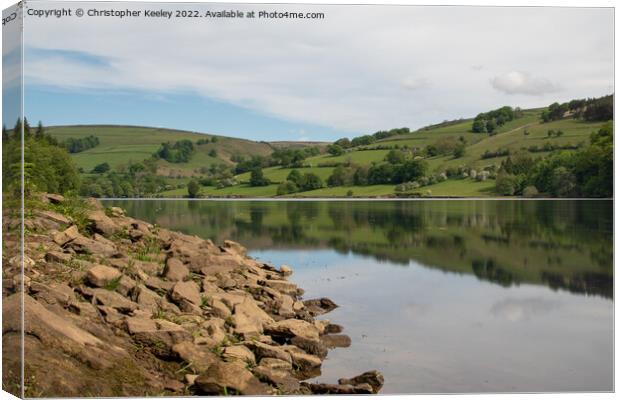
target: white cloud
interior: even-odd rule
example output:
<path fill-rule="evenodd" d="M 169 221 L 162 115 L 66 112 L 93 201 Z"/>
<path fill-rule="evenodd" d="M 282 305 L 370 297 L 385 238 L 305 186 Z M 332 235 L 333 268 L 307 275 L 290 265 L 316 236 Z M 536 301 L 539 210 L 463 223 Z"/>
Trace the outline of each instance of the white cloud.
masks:
<path fill-rule="evenodd" d="M 27 61 L 25 68 L 27 82 L 83 90 L 134 89 L 157 93 L 190 92 L 280 118 L 364 133 L 399 126 L 417 127 L 446 119 L 467 116 L 506 104 L 523 107 L 544 105 L 559 100 L 605 94 L 613 83 L 613 9 L 464 7 L 406 7 L 307 5 L 250 5 L 234 5 L 243 10 L 318 11 L 326 13 L 326 19 L 309 21 L 279 20 L 171 20 L 143 19 L 119 20 L 111 18 L 27 19 L 27 48 L 83 52 L 107 61 L 100 64 L 78 62 L 62 55 L 47 54 Z M 232 5 L 208 4 L 159 3 L 156 8 L 218 10 Z M 512 71 L 532 71 L 533 76 L 496 77 L 498 90 L 493 88 L 485 71 Z M 563 84 L 562 99 L 549 89 L 556 88 L 539 77 L 551 76 Z M 38 8 L 61 7 L 63 3 L 35 3 Z M 149 4 L 127 4 L 121 8 L 145 9 Z M 484 69 L 471 68 L 483 61 Z M 536 91 L 540 96 L 528 96 Z"/>
<path fill-rule="evenodd" d="M 417 78 L 410 76 L 408 76 L 401 81 L 401 85 L 405 88 L 409 90 L 416 90 L 427 87 L 428 86 L 428 82 L 426 79 L 422 78 Z"/>
<path fill-rule="evenodd" d="M 533 76 L 530 73 L 517 71 L 512 71 L 505 74 L 494 77 L 491 81 L 491 85 L 498 91 L 511 95 L 517 94 L 534 95 L 542 95 L 544 94 L 558 92 L 560 89 L 559 85 L 552 83 L 549 79 L 541 77 Z"/>

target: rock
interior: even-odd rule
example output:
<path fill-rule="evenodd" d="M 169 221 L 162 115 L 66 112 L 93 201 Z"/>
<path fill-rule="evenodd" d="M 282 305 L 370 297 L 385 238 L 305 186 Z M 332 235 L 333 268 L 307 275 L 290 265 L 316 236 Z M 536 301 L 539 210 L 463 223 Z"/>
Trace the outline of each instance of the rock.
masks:
<path fill-rule="evenodd" d="M 64 246 L 67 243 L 81 236 L 78 230 L 77 226 L 73 225 L 72 226 L 61 232 L 56 233 L 53 238 L 53 241 L 60 246 Z"/>
<path fill-rule="evenodd" d="M 295 301 L 293 304 L 293 310 L 296 312 L 298 312 L 304 309 L 305 307 L 305 305 L 300 301 Z"/>
<path fill-rule="evenodd" d="M 328 320 L 315 320 L 314 319 L 313 324 L 317 329 L 318 330 L 320 335 L 321 335 L 325 334 L 325 330 L 326 328 L 330 323 L 330 321 Z"/>
<path fill-rule="evenodd" d="M 265 283 L 268 286 L 284 294 L 287 294 L 293 297 L 295 297 L 297 293 L 297 286 L 293 283 L 283 280 L 266 280 Z"/>
<path fill-rule="evenodd" d="M 183 282 L 177 282 L 172 288 L 170 295 L 171 300 L 176 304 L 184 311 L 191 312 L 195 311 L 196 307 L 200 306 L 202 301 L 198 287 L 193 281 L 187 281 Z"/>
<path fill-rule="evenodd" d="M 308 300 L 304 301 L 305 308 L 309 311 L 311 315 L 315 316 L 324 314 L 329 312 L 333 310 L 339 306 L 333 302 L 333 301 L 327 298 L 316 299 Z"/>
<path fill-rule="evenodd" d="M 189 386 L 190 386 L 194 385 L 196 378 L 200 375 L 192 374 L 185 374 L 185 380 Z"/>
<path fill-rule="evenodd" d="M 341 325 L 329 323 L 325 328 L 325 333 L 328 334 L 335 334 L 340 333 L 343 331 L 343 327 Z"/>
<path fill-rule="evenodd" d="M 130 296 L 129 295 L 134 289 L 137 285 L 136 281 L 124 275 L 123 275 L 118 282 L 118 284 L 115 290 L 122 295 L 126 297 Z"/>
<path fill-rule="evenodd" d="M 264 325 L 273 323 L 274 321 L 266 312 L 259 308 L 254 300 L 246 297 L 242 303 L 235 305 L 234 312 L 232 317 L 234 326 L 234 331 L 239 334 L 249 336 L 262 334 Z"/>
<path fill-rule="evenodd" d="M 292 370 L 292 364 L 289 362 L 280 359 L 274 358 L 265 357 L 260 360 L 259 365 L 270 369 L 277 370 L 285 370 L 289 371 Z"/>
<path fill-rule="evenodd" d="M 12 277 L 12 285 L 13 289 L 17 291 L 21 291 L 22 286 L 22 282 L 23 282 L 23 286 L 26 290 L 30 287 L 31 283 L 31 278 L 26 275 L 24 275 L 20 273 L 16 274 Z"/>
<path fill-rule="evenodd" d="M 292 364 L 298 368 L 306 371 L 319 369 L 322 363 L 320 358 L 314 355 L 308 354 L 295 346 L 286 345 L 288 346 L 283 346 L 287 352 L 291 355 Z"/>
<path fill-rule="evenodd" d="M 290 266 L 286 265 L 281 265 L 280 269 L 280 273 L 284 276 L 288 276 L 292 275 L 293 271 L 293 270 Z"/>
<path fill-rule="evenodd" d="M 178 352 L 173 349 L 173 345 L 184 342 L 190 342 L 192 339 L 192 335 L 180 326 L 169 321 L 158 319 L 154 320 L 138 317 L 130 317 L 125 320 L 126 328 L 136 342 L 140 343 L 149 347 L 156 356 L 165 358 L 169 358 L 178 356 Z"/>
<path fill-rule="evenodd" d="M 197 374 L 204 374 L 213 365 L 220 362 L 219 358 L 211 351 L 203 346 L 198 346 L 188 341 L 175 344 L 172 348 L 172 352 L 178 357 L 187 363 L 188 363 L 190 370 Z"/>
<path fill-rule="evenodd" d="M 144 282 L 147 287 L 151 289 L 166 292 L 170 291 L 173 288 L 174 284 L 173 282 L 167 282 L 160 279 L 159 278 L 150 276 Z"/>
<path fill-rule="evenodd" d="M 229 308 L 221 301 L 217 299 L 212 299 L 209 301 L 209 305 L 210 305 L 214 315 L 220 318 L 225 319 L 226 319 L 232 315 L 232 314 Z"/>
<path fill-rule="evenodd" d="M 292 366 L 292 359 L 291 354 L 280 346 L 275 346 L 259 342 L 253 341 L 255 342 L 246 343 L 247 346 L 254 351 L 255 355 L 261 360 L 267 358 L 280 360 Z"/>
<path fill-rule="evenodd" d="M 340 385 L 320 383 L 312 383 L 304 382 L 303 385 L 308 388 L 314 394 L 338 394 L 342 395 L 365 394 L 373 394 L 372 386 L 368 385 L 353 386 L 349 385 Z"/>
<path fill-rule="evenodd" d="M 110 236 L 120 229 L 120 228 L 111 218 L 106 215 L 104 211 L 99 210 L 95 210 L 88 213 L 87 218 L 94 232 L 102 234 L 106 236 Z"/>
<path fill-rule="evenodd" d="M 110 207 L 109 210 L 111 216 L 116 217 L 121 217 L 125 215 L 125 213 L 123 209 L 119 207 Z"/>
<path fill-rule="evenodd" d="M 302 320 L 294 319 L 287 319 L 265 326 L 265 332 L 275 338 L 286 338 L 299 337 L 310 341 L 319 342 L 319 333 L 316 327 L 312 324 Z"/>
<path fill-rule="evenodd" d="M 167 379 L 165 379 L 163 385 L 164 389 L 166 389 L 175 392 L 179 392 L 185 389 L 185 385 L 181 382 L 177 380 Z"/>
<path fill-rule="evenodd" d="M 47 193 L 43 195 L 50 203 L 55 204 L 59 204 L 65 201 L 65 200 L 64 196 L 57 194 L 53 194 Z"/>
<path fill-rule="evenodd" d="M 58 304 L 62 307 L 66 307 L 70 304 L 75 301 L 75 296 L 72 288 L 65 284 L 61 283 L 55 283 L 45 284 L 35 281 L 31 283 L 30 291 L 32 295 L 37 301 L 50 305 Z"/>
<path fill-rule="evenodd" d="M 303 350 L 309 354 L 317 356 L 321 359 L 325 359 L 327 355 L 328 351 L 326 346 L 320 341 L 311 340 L 300 336 L 296 336 L 290 339 L 290 344 L 291 344 Z"/>
<path fill-rule="evenodd" d="M 21 255 L 18 255 L 13 257 L 8 261 L 11 266 L 20 268 L 22 265 L 22 259 Z M 35 261 L 26 255 L 23 259 L 23 267 L 26 268 L 31 268 L 35 265 Z"/>
<path fill-rule="evenodd" d="M 26 337 L 34 337 L 51 351 L 59 351 L 64 353 L 66 358 L 68 354 L 101 367 L 109 358 L 120 360 L 127 354 L 124 350 L 110 343 L 106 343 L 88 332 L 76 326 L 71 320 L 62 317 L 50 311 L 34 299 L 27 295 L 23 295 L 23 310 L 22 306 L 22 297 L 19 293 L 3 298 L 3 337 L 11 332 L 22 335 L 22 330 Z M 22 309 L 24 319 L 22 324 Z"/>
<path fill-rule="evenodd" d="M 245 257 L 247 253 L 247 249 L 238 243 L 230 240 L 225 240 L 224 243 L 224 248 L 230 250 L 239 255 Z"/>
<path fill-rule="evenodd" d="M 221 362 L 211 366 L 206 373 L 199 376 L 195 381 L 194 386 L 198 389 L 201 394 L 212 395 L 232 394 L 231 391 L 238 394 L 245 395 L 264 395 L 269 394 L 268 386 L 262 383 L 249 371 L 237 363 L 229 363 Z"/>
<path fill-rule="evenodd" d="M 112 281 L 120 279 L 121 275 L 121 272 L 114 268 L 103 265 L 96 265 L 89 269 L 87 273 L 86 277 L 89 283 L 96 287 L 103 287 L 107 285 Z"/>
<path fill-rule="evenodd" d="M 239 360 L 252 365 L 256 365 L 256 359 L 254 354 L 246 346 L 242 345 L 234 345 L 236 346 L 225 347 L 223 352 L 223 356 L 227 361 Z"/>
<path fill-rule="evenodd" d="M 365 384 L 369 385 L 372 389 L 372 393 L 378 393 L 382 387 L 384 383 L 384 378 L 382 374 L 376 370 L 372 370 L 359 375 L 349 379 L 339 379 L 339 384 L 344 385 L 351 385 L 356 386 Z"/>
<path fill-rule="evenodd" d="M 93 289 L 93 300 L 94 304 L 106 306 L 110 307 L 117 310 L 122 313 L 126 314 L 134 311 L 138 308 L 137 304 L 127 299 L 118 293 L 114 292 L 104 289 Z"/>
<path fill-rule="evenodd" d="M 70 219 L 61 214 L 52 211 L 44 210 L 40 210 L 35 213 L 40 217 L 49 220 L 57 224 L 64 225 L 69 225 L 73 222 Z"/>
<path fill-rule="evenodd" d="M 173 281 L 183 281 L 189 274 L 189 270 L 178 258 L 171 257 L 166 260 L 166 265 L 164 269 L 163 274 L 168 280 Z"/>
<path fill-rule="evenodd" d="M 299 381 L 293 377 L 289 371 L 278 369 L 271 369 L 263 366 L 254 367 L 252 371 L 260 380 L 271 384 L 277 388 L 284 394 L 289 394 L 297 391 L 300 387 Z"/>
<path fill-rule="evenodd" d="M 286 318 L 290 318 L 295 316 L 295 311 L 293 310 L 293 306 L 294 302 L 293 298 L 288 295 L 283 295 L 281 299 L 281 301 L 280 306 L 278 310 L 278 314 Z"/>
<path fill-rule="evenodd" d="M 345 348 L 351 346 L 351 339 L 349 336 L 341 334 L 329 334 L 327 335 L 321 336 L 321 342 L 328 348 L 334 348 L 338 347 Z"/>
<path fill-rule="evenodd" d="M 45 259 L 47 262 L 66 263 L 70 262 L 72 258 L 70 254 L 54 251 L 50 251 L 45 254 Z"/>
<path fill-rule="evenodd" d="M 77 253 L 86 254 L 96 254 L 100 256 L 107 257 L 116 257 L 121 254 L 116 250 L 115 246 L 112 246 L 107 243 L 105 243 L 87 238 L 79 234 L 78 236 L 64 245 L 65 248 L 69 248 L 73 250 Z"/>

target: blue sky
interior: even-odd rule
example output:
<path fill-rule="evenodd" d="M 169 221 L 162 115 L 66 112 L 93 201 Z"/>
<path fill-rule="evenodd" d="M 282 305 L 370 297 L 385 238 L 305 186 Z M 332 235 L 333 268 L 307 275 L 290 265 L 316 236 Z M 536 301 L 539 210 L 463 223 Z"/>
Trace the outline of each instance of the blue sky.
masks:
<path fill-rule="evenodd" d="M 276 20 L 272 21 L 216 19 L 206 23 L 199 19 L 178 20 L 95 18 L 25 18 L 25 112 L 33 123 L 41 119 L 45 125 L 96 124 L 126 124 L 173 128 L 262 140 L 333 140 L 398 127 L 416 128 L 446 120 L 467 117 L 501 106 L 540 107 L 554 102 L 613 93 L 614 86 L 613 31 L 613 10 L 588 8 L 414 7 L 303 5 L 259 5 L 267 11 L 323 12 L 327 17 L 314 21 Z M 222 4 L 159 4 L 156 8 L 221 10 Z M 105 7 L 142 10 L 150 4 L 110 3 Z M 46 10 L 61 5 L 54 2 L 33 2 L 28 6 Z M 235 8 L 251 11 L 259 6 L 235 4 Z M 8 125 L 15 123 L 7 113 Z"/>
<path fill-rule="evenodd" d="M 42 86 L 26 87 L 25 95 L 27 100 L 25 110 L 27 118 L 34 122 L 41 120 L 46 125 L 106 124 L 151 126 L 185 130 L 239 137 L 255 140 L 331 140 L 335 137 L 350 136 L 355 133 L 302 122 L 277 118 L 230 104 L 194 94 L 162 93 L 133 91 L 79 90 L 63 90 Z"/>

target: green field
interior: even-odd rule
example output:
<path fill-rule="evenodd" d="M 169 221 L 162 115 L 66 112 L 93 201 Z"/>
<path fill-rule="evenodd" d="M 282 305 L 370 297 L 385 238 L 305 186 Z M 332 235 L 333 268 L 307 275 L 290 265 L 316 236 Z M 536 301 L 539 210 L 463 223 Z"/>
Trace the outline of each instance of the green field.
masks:
<path fill-rule="evenodd" d="M 107 161 L 112 168 L 131 161 L 138 162 L 151 157 L 159 148 L 162 142 L 174 142 L 179 140 L 188 139 L 194 142 L 204 138 L 214 136 L 199 133 L 166 129 L 142 127 L 120 126 L 94 126 L 66 126 L 50 127 L 46 130 L 54 137 L 60 141 L 70 138 L 80 138 L 93 135 L 99 138 L 100 144 L 94 148 L 72 155 L 78 166 L 88 172 L 96 165 Z M 193 174 L 195 169 L 215 163 L 233 164 L 230 160 L 231 155 L 238 154 L 247 156 L 256 155 L 269 155 L 274 149 L 267 143 L 221 136 L 217 136 L 217 143 L 213 143 L 197 146 L 197 150 L 188 163 L 173 164 L 159 159 L 160 174 L 168 176 Z M 208 152 L 215 148 L 217 152 L 217 158 L 209 157 Z"/>
<path fill-rule="evenodd" d="M 367 167 L 375 163 L 382 163 L 390 150 L 384 148 L 406 147 L 420 151 L 447 139 L 454 141 L 465 140 L 465 154 L 459 159 L 450 154 L 426 158 L 429 174 L 439 174 L 451 167 L 465 167 L 479 170 L 491 166 L 499 167 L 506 155 L 482 159 L 484 152 L 508 151 L 512 154 L 519 151 L 529 151 L 533 157 L 542 157 L 559 150 L 541 151 L 547 144 L 557 147 L 576 146 L 587 144 L 591 133 L 601 128 L 602 122 L 593 123 L 567 118 L 546 123 L 540 121 L 541 109 L 523 110 L 522 116 L 502 125 L 494 135 L 471 132 L 472 118 L 420 129 L 416 131 L 379 140 L 371 145 L 348 149 L 343 155 L 335 156 L 325 153 L 325 143 L 311 142 L 260 142 L 221 136 L 217 136 L 217 143 L 195 144 L 199 139 L 213 136 L 192 132 L 154 128 L 119 126 L 65 126 L 48 128 L 48 132 L 60 141 L 94 135 L 100 139 L 100 144 L 94 148 L 72 155 L 78 166 L 83 169 L 85 176 L 98 164 L 108 162 L 112 168 L 134 161 L 140 161 L 150 158 L 163 142 L 187 139 L 194 141 L 196 150 L 187 163 L 170 163 L 161 159 L 157 161 L 157 174 L 168 178 L 167 182 L 172 188 L 187 184 L 191 178 L 205 176 L 205 168 L 215 164 L 235 167 L 230 156 L 241 155 L 247 158 L 256 155 L 267 157 L 277 148 L 292 147 L 318 146 L 323 148 L 323 154 L 305 159 L 302 167 L 296 168 L 302 173 L 312 173 L 317 175 L 326 183 L 337 164 L 350 164 Z M 238 185 L 221 189 L 203 186 L 201 194 L 205 196 L 231 196 L 256 197 L 275 196 L 278 184 L 285 181 L 290 172 L 295 168 L 263 167 L 263 174 L 272 184 L 268 186 L 254 188 L 249 186 L 250 172 L 235 176 Z M 451 180 L 418 189 L 421 194 L 434 196 L 475 197 L 493 196 L 494 180 L 479 182 L 468 179 L 464 180 Z M 295 194 L 301 197 L 346 197 L 351 189 L 354 197 L 394 196 L 394 185 L 376 185 L 365 187 L 344 187 L 326 188 Z M 187 196 L 186 186 L 160 193 L 163 196 Z M 548 135 L 549 130 L 560 131 L 564 133 L 558 137 Z M 540 150 L 535 152 L 528 150 L 534 145 Z M 215 149 L 216 156 L 209 155 Z"/>

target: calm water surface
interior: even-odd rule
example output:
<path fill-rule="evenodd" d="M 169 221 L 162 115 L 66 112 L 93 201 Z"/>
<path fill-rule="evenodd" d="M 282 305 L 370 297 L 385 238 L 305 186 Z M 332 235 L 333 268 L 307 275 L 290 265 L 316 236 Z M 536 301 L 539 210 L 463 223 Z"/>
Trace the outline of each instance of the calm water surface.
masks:
<path fill-rule="evenodd" d="M 613 205 L 611 201 L 321 201 L 286 202 L 272 201 L 231 201 L 143 200 L 106 202 L 126 209 L 130 215 L 173 229 L 220 241 L 231 238 L 247 246 L 252 256 L 271 263 L 292 265 L 296 271 L 291 279 L 306 290 L 305 298 L 327 296 L 341 306 L 325 317 L 344 326 L 352 341 L 351 348 L 331 350 L 318 381 L 331 382 L 374 368 L 385 373 L 384 393 L 448 393 L 452 392 L 613 391 Z"/>

